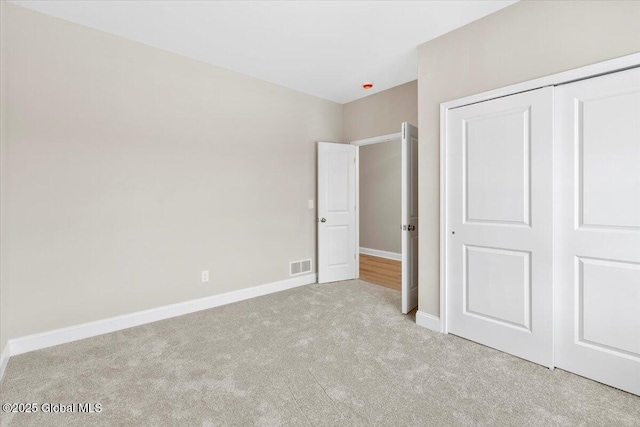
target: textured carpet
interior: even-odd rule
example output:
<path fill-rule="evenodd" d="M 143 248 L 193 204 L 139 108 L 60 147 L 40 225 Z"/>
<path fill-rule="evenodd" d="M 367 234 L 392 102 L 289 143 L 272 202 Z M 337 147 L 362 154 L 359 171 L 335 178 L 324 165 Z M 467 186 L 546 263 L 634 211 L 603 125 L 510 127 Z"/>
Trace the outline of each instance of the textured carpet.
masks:
<path fill-rule="evenodd" d="M 312 285 L 10 358 L 0 389 L 1 402 L 74 403 L 101 403 L 101 413 L 2 414 L 2 425 L 84 426 L 89 425 L 178 425 L 227 426 L 325 425 L 330 426 L 411 425 L 422 426 L 477 425 L 494 426 L 557 425 L 640 426 L 640 398 L 560 370 L 551 370 L 451 335 L 441 335 L 417 326 L 413 317 L 400 314 L 400 292 L 356 280 L 326 285 Z"/>

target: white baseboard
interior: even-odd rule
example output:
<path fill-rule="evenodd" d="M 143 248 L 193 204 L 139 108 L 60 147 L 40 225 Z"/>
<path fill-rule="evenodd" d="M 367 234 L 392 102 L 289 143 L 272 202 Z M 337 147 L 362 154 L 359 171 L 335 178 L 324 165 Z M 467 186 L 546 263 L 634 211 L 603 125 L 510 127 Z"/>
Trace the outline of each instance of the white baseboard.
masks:
<path fill-rule="evenodd" d="M 9 340 L 2 355 L 2 373 L 10 356 L 16 355 L 104 334 L 187 314 L 277 292 L 318 282 L 317 281 L 317 274 L 313 273 L 284 280 L 193 300 L 96 321 L 17 338 Z"/>
<path fill-rule="evenodd" d="M 402 260 L 402 254 L 374 249 L 360 247 L 358 251 L 362 254 L 390 259 L 400 261 Z"/>
<path fill-rule="evenodd" d="M 441 332 L 441 327 L 440 318 L 421 311 L 417 311 L 416 316 L 416 324 L 422 327 L 424 327 L 437 332 Z"/>
<path fill-rule="evenodd" d="M 0 355 L 0 380 L 1 380 L 3 376 L 8 362 L 10 357 L 10 344 L 8 341 L 4 349 Z"/>

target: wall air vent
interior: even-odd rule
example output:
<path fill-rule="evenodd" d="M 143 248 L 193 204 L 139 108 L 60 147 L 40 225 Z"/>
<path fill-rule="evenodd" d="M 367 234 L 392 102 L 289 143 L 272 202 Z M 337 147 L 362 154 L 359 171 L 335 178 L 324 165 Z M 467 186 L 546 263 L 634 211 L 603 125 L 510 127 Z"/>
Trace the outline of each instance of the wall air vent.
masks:
<path fill-rule="evenodd" d="M 290 276 L 294 276 L 306 273 L 310 273 L 312 269 L 312 260 L 310 259 L 305 260 L 290 262 Z"/>

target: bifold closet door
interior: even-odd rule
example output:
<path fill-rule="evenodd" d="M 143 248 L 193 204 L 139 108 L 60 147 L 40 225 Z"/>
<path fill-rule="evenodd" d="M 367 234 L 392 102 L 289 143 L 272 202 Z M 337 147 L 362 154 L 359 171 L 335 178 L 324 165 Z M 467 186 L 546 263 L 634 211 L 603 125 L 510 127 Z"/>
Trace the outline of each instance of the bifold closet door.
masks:
<path fill-rule="evenodd" d="M 556 366 L 575 373 L 636 394 L 640 394 L 640 69 L 633 69 L 560 86 L 556 90 L 556 231 Z"/>
<path fill-rule="evenodd" d="M 553 88 L 549 87 L 453 109 L 447 112 L 447 162 L 446 166 L 447 212 L 447 319 L 449 332 L 549 367 L 553 366 L 553 205 Z"/>

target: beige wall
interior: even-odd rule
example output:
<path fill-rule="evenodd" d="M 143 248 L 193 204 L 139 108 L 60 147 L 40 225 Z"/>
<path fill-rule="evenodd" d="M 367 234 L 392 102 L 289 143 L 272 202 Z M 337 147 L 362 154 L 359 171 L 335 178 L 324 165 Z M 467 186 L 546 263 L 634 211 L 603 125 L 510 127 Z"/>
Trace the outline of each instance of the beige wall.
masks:
<path fill-rule="evenodd" d="M 399 230 L 401 210 L 401 189 L 400 174 L 401 170 L 400 143 L 392 142 L 360 147 L 360 247 L 399 253 L 401 249 L 401 236 Z M 400 132 L 402 122 L 408 122 L 415 125 L 418 121 L 417 81 L 413 81 L 343 105 L 343 141 L 347 143 L 356 140 Z"/>
<path fill-rule="evenodd" d="M 401 131 L 401 122 L 408 122 L 414 125 L 418 122 L 418 102 L 417 81 L 413 81 L 343 105 L 343 141 L 347 143 L 356 140 L 394 133 Z"/>
<path fill-rule="evenodd" d="M 439 315 L 439 103 L 621 56 L 640 51 L 640 2 L 633 1 L 625 2 L 577 2 L 563 1 L 541 2 L 523 1 L 424 44 L 418 48 L 419 71 L 420 151 L 419 155 L 420 229 L 419 309 L 433 315 Z"/>
<path fill-rule="evenodd" d="M 360 147 L 359 167 L 360 187 L 360 247 L 397 253 L 401 253 L 401 232 L 399 227 L 401 223 L 401 142 L 397 140 Z"/>
<path fill-rule="evenodd" d="M 5 105 L 5 96 L 1 95 L 6 92 L 5 77 L 5 59 L 2 53 L 4 50 L 5 28 L 4 22 L 5 6 L 5 2 L 0 0 L 0 355 L 4 351 L 6 346 L 8 330 L 6 328 L 7 323 L 6 314 L 7 314 L 6 303 L 7 298 L 5 297 L 6 291 L 3 285 L 5 283 L 6 271 L 4 264 L 4 258 L 6 251 L 5 239 L 3 238 L 5 229 L 5 210 L 3 207 L 5 203 L 5 185 L 6 181 L 4 175 L 6 159 L 5 152 L 6 129 L 4 117 Z"/>
<path fill-rule="evenodd" d="M 10 321 L 3 333 L 2 340 L 188 300 L 288 278 L 288 261 L 315 257 L 315 212 L 308 209 L 308 199 L 315 199 L 315 142 L 341 140 L 342 106 L 6 3 L 2 20 L 3 129 L 2 178 L 4 189 L 2 204 L 3 225 L 2 308 Z M 200 270 L 210 269 L 211 283 L 200 284 Z"/>

